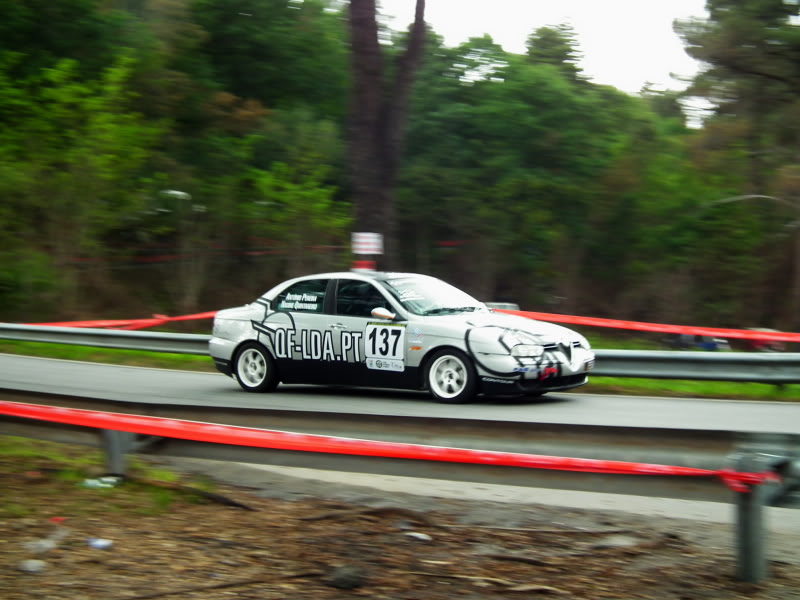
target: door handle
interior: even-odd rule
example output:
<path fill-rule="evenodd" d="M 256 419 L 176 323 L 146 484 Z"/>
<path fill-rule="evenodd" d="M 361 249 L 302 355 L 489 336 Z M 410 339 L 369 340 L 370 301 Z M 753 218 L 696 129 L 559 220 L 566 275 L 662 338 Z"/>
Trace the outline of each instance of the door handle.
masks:
<path fill-rule="evenodd" d="M 347 327 L 345 324 L 341 323 L 333 323 L 328 326 L 329 328 L 334 329 L 346 329 Z"/>

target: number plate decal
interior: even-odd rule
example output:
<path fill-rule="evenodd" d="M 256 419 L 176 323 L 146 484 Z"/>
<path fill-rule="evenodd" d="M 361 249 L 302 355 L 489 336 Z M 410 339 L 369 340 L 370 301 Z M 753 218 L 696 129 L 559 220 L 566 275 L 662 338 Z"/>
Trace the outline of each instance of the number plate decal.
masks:
<path fill-rule="evenodd" d="M 406 330 L 405 324 L 368 323 L 366 328 L 364 344 L 367 367 L 371 369 L 398 371 L 404 371 L 405 340 Z"/>

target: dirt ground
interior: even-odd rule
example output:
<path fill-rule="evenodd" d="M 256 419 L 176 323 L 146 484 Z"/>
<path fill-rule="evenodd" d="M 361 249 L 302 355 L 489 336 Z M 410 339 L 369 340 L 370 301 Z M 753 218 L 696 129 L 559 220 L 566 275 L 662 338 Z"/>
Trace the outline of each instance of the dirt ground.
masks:
<path fill-rule="evenodd" d="M 0 599 L 121 600 L 156 598 L 195 600 L 332 600 L 359 598 L 418 600 L 528 598 L 692 600 L 800 600 L 800 564 L 795 560 L 771 560 L 769 578 L 761 585 L 736 581 L 732 526 L 554 507 L 440 499 L 313 482 L 210 461 L 169 460 L 169 466 L 187 474 L 177 483 L 159 485 L 134 478 L 110 489 L 93 489 L 61 475 L 45 463 L 22 470 L 7 458 L 0 461 Z M 213 494 L 201 491 L 198 475 L 214 477 Z M 30 543 L 54 538 L 53 549 L 36 548 Z"/>

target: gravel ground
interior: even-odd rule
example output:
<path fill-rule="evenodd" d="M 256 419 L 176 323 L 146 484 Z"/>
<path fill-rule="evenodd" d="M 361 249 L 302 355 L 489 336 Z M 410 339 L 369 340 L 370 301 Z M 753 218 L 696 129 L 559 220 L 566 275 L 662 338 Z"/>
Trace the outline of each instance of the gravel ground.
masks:
<path fill-rule="evenodd" d="M 1 460 L 0 597 L 5 600 L 40 598 L 50 600 L 123 600 L 152 598 L 285 600 L 367 598 L 418 600 L 526 598 L 693 600 L 717 599 L 800 600 L 800 571 L 794 539 L 781 535 L 770 538 L 770 577 L 759 586 L 736 581 L 733 533 L 731 525 L 539 505 L 436 498 L 297 478 L 240 465 L 183 459 L 166 463 L 186 475 L 182 485 L 195 488 L 198 474 L 215 480 L 214 495 L 185 491 L 157 510 L 151 504 L 167 488 L 135 480 L 111 489 L 88 489 L 45 470 L 19 472 Z M 54 548 L 39 553 L 29 543 L 51 537 L 58 531 Z M 136 486 L 136 493 L 125 493 L 126 486 Z"/>

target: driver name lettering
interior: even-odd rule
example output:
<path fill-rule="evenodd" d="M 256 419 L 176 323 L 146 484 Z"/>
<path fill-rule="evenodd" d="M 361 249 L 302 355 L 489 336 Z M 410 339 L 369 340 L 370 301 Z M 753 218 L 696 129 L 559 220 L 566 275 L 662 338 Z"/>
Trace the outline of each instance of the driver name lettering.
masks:
<path fill-rule="evenodd" d="M 294 310 L 305 310 L 316 311 L 318 308 L 318 297 L 310 294 L 295 294 L 289 293 L 279 305 L 279 309 Z"/>

